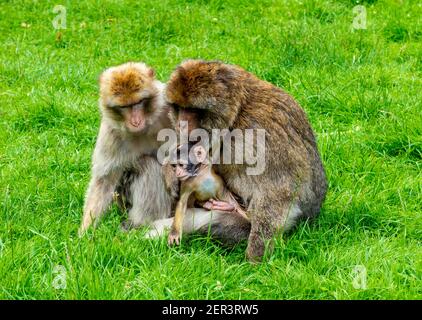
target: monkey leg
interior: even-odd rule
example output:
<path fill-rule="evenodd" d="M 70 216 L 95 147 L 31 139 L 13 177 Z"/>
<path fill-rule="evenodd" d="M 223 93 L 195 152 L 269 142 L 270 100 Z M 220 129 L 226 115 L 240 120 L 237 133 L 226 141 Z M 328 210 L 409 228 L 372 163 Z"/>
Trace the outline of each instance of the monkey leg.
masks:
<path fill-rule="evenodd" d="M 103 177 L 93 177 L 90 182 L 87 193 L 84 207 L 84 211 L 82 220 L 81 225 L 79 229 L 79 236 L 83 235 L 86 230 L 93 224 L 96 225 L 101 217 L 106 211 L 110 205 L 113 199 L 114 192 L 117 184 L 120 177 L 120 173 L 113 173 Z"/>
<path fill-rule="evenodd" d="M 209 199 L 203 206 L 204 208 L 210 210 L 215 210 L 219 211 L 232 212 L 234 209 L 235 211 L 235 206 L 232 204 L 228 202 L 220 201 L 219 200 Z"/>
<path fill-rule="evenodd" d="M 208 225 L 215 219 L 217 215 L 222 213 L 213 213 L 213 212 L 198 208 L 190 208 L 186 210 L 185 217 L 182 224 L 182 231 L 184 234 L 188 234 L 198 230 L 203 227 Z M 157 220 L 152 223 L 150 232 L 146 233 L 146 238 L 155 238 L 163 236 L 172 226 L 174 221 L 174 217 L 170 218 Z"/>
<path fill-rule="evenodd" d="M 205 209 L 217 211 L 223 211 L 228 213 L 240 215 L 243 219 L 249 220 L 248 216 L 247 216 L 245 211 L 241 208 L 239 204 L 235 204 L 231 202 L 215 200 L 214 199 L 210 199 L 210 200 L 203 204 L 203 206 Z"/>
<path fill-rule="evenodd" d="M 132 205 L 128 212 L 128 220 L 122 223 L 122 227 L 125 229 L 135 228 L 146 224 L 158 219 L 161 219 L 169 217 L 171 213 L 172 198 L 166 186 L 163 178 L 161 166 L 157 160 L 151 157 L 143 157 L 140 162 L 137 172 L 129 187 L 130 201 Z"/>
<path fill-rule="evenodd" d="M 250 233 L 251 227 L 250 221 L 243 216 L 234 211 L 230 212 L 224 211 L 209 211 L 212 212 L 217 213 L 209 223 L 198 229 L 198 232 L 205 234 L 209 234 L 212 238 L 217 239 L 227 246 L 232 246 L 244 240 L 247 240 Z"/>
<path fill-rule="evenodd" d="M 274 241 L 274 236 L 280 235 L 293 225 L 298 217 L 301 215 L 301 211 L 297 205 L 290 200 L 284 199 L 271 199 L 264 197 L 257 201 L 255 199 L 250 202 L 249 215 L 251 218 L 251 230 L 248 241 L 248 246 L 246 252 L 246 256 L 250 262 L 260 262 L 267 249 L 269 254 L 273 249 Z"/>
<path fill-rule="evenodd" d="M 179 245 L 182 237 L 183 229 L 183 223 L 186 213 L 188 206 L 189 199 L 191 194 L 191 190 L 182 190 L 180 198 L 176 206 L 173 224 L 168 237 L 168 244 L 171 245 L 175 244 Z"/>
<path fill-rule="evenodd" d="M 233 245 L 249 238 L 248 237 L 250 232 L 250 222 L 238 215 L 227 214 L 227 212 L 217 211 L 210 211 L 199 208 L 189 208 L 186 212 L 183 222 L 183 233 L 188 234 L 198 232 L 205 235 L 210 234 L 210 236 L 219 240 L 228 245 Z M 151 226 L 151 230 L 146 235 L 146 237 L 151 239 L 163 236 L 171 228 L 174 218 L 168 218 L 154 221 Z"/>
<path fill-rule="evenodd" d="M 155 221 L 151 224 L 151 230 L 145 234 L 145 238 L 151 239 L 158 238 L 162 236 L 166 233 L 166 231 L 170 229 L 173 223 L 174 219 L 175 218 L 168 218 L 164 219 L 160 219 Z M 189 209 L 187 213 L 188 215 L 189 211 Z"/>

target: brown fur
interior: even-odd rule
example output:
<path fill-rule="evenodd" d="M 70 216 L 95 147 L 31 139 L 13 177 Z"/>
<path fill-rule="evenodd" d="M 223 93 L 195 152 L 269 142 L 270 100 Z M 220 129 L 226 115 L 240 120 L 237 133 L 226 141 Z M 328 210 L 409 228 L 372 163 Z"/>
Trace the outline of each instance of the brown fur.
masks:
<path fill-rule="evenodd" d="M 129 62 L 125 64 L 125 68 L 112 68 L 105 71 L 100 77 L 100 97 L 103 105 L 118 106 L 126 106 L 138 102 L 145 92 L 149 92 L 150 95 L 154 95 L 157 93 L 157 89 L 154 85 L 154 70 L 145 65 L 140 63 Z"/>
<path fill-rule="evenodd" d="M 265 244 L 273 235 L 291 225 L 290 219 L 301 217 L 312 217 L 318 214 L 326 193 L 327 186 L 325 174 L 317 148 L 314 135 L 305 113 L 293 98 L 282 90 L 237 66 L 214 61 L 189 60 L 179 65 L 172 74 L 166 90 L 168 101 L 181 109 L 180 114 L 185 109 L 198 112 L 197 126 L 211 132 L 212 128 L 226 129 L 236 129 L 261 128 L 266 130 L 266 169 L 262 175 L 250 176 L 246 175 L 246 164 L 215 165 L 217 172 L 222 176 L 231 192 L 240 196 L 243 202 L 248 205 L 248 216 L 252 219 L 247 252 L 249 259 L 258 260 L 264 254 Z"/>

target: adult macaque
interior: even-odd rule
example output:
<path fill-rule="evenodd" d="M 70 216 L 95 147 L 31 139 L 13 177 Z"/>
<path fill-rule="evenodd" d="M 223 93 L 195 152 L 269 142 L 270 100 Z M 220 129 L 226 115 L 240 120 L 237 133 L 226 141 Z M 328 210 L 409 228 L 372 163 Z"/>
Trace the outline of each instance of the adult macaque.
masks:
<path fill-rule="evenodd" d="M 165 102 L 164 93 L 165 85 L 155 79 L 154 70 L 143 63 L 136 63 L 130 62 L 105 70 L 100 77 L 100 108 L 102 117 L 101 124 L 92 160 L 92 177 L 86 195 L 83 217 L 79 232 L 83 234 L 90 225 L 97 222 L 110 205 L 116 192 L 126 197 L 119 202 L 128 209 L 128 220 L 123 224 L 125 228 L 135 227 L 154 220 L 170 216 L 173 199 L 166 188 L 162 172 L 162 167 L 156 159 L 156 152 L 160 145 L 157 139 L 157 131 L 171 126 L 168 114 L 169 109 Z"/>
<path fill-rule="evenodd" d="M 246 164 L 214 164 L 216 172 L 222 177 L 230 191 L 240 197 L 243 203 L 247 204 L 247 215 L 251 221 L 251 228 L 248 241 L 247 256 L 251 261 L 258 261 L 263 256 L 267 243 L 272 244 L 273 235 L 291 228 L 300 217 L 313 217 L 318 214 L 326 194 L 327 184 L 324 170 L 310 124 L 303 110 L 291 96 L 273 85 L 260 79 L 239 67 L 214 61 L 188 60 L 176 68 L 167 84 L 167 100 L 179 111 L 179 119 L 190 118 L 192 113 L 198 113 L 192 126 L 202 128 L 211 133 L 211 129 L 266 129 L 265 150 L 265 171 L 259 175 L 247 175 Z M 224 222 L 228 215 L 219 216 L 219 223 L 210 221 L 218 234 L 227 238 L 238 234 L 233 223 L 226 229 Z M 249 153 L 257 149 L 255 145 L 252 150 L 244 150 Z M 189 117 L 184 116 L 185 111 L 189 113 Z M 244 225 L 239 226 L 244 229 Z"/>
<path fill-rule="evenodd" d="M 182 233 L 183 220 L 186 214 L 187 208 L 193 208 L 195 202 L 207 209 L 212 210 L 225 211 L 233 214 L 237 214 L 248 221 L 246 214 L 229 190 L 225 186 L 223 180 L 215 173 L 207 156 L 207 152 L 204 147 L 198 144 L 189 143 L 187 146 L 189 155 L 186 160 L 182 158 L 180 150 L 181 146 L 176 150 L 176 160 L 173 165 L 175 177 L 181 182 L 180 187 L 180 198 L 177 204 L 173 223 L 168 238 L 169 245 L 175 244 L 179 245 L 181 239 Z M 191 160 L 193 156 L 195 161 Z"/>

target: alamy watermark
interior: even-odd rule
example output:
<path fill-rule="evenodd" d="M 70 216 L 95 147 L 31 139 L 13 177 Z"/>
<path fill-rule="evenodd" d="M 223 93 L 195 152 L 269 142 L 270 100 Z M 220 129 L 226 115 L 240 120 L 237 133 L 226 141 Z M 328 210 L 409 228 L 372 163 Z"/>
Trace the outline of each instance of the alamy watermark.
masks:
<path fill-rule="evenodd" d="M 353 30 L 358 30 L 367 29 L 367 14 L 366 7 L 362 5 L 357 5 L 352 9 L 354 16 L 353 23 L 352 21 L 352 26 Z"/>
<path fill-rule="evenodd" d="M 174 57 L 180 58 L 181 56 L 181 51 L 180 47 L 177 46 L 173 44 L 171 44 L 167 47 L 166 52 L 166 56 L 176 56 Z"/>
<path fill-rule="evenodd" d="M 353 269 L 351 273 L 352 280 L 352 284 L 355 289 L 359 289 L 363 290 L 367 289 L 367 270 L 365 266 L 361 265 L 356 265 Z"/>
<path fill-rule="evenodd" d="M 58 30 L 65 29 L 67 28 L 67 24 L 66 20 L 67 18 L 67 14 L 66 7 L 62 5 L 56 5 L 55 7 L 54 5 L 53 11 L 56 15 L 53 20 L 52 23 L 54 29 Z"/>
<path fill-rule="evenodd" d="M 187 146 L 189 142 L 197 142 L 198 140 L 205 150 L 210 151 L 208 157 L 211 164 L 247 164 L 246 175 L 261 175 L 265 170 L 265 162 L 266 158 L 265 151 L 266 130 L 262 129 L 247 129 L 243 130 L 237 129 L 232 130 L 226 129 L 212 129 L 211 134 L 207 131 L 203 129 L 195 129 L 190 132 L 188 130 L 188 123 L 181 120 L 179 134 L 174 129 L 163 129 L 158 132 L 157 141 L 165 141 L 158 150 L 157 155 L 158 160 L 162 165 L 169 159 L 171 163 L 175 163 L 178 159 L 172 158 L 172 153 L 176 146 L 182 146 L 180 149 L 180 159 L 188 160 L 192 163 L 198 163 L 194 154 L 188 150 Z"/>
<path fill-rule="evenodd" d="M 2 257 L 4 248 L 5 248 L 5 244 L 3 242 L 1 238 L 0 240 L 0 259 Z"/>
<path fill-rule="evenodd" d="M 56 265 L 53 269 L 52 273 L 55 275 L 54 280 L 53 278 L 52 284 L 53 288 L 58 289 L 66 289 L 67 285 L 66 276 L 67 273 L 65 267 L 62 265 Z"/>

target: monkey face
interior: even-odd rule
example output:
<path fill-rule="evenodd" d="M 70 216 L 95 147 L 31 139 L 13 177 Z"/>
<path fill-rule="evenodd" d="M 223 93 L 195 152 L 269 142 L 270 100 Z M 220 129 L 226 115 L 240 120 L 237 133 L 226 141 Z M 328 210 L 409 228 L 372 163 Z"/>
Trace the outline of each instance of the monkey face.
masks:
<path fill-rule="evenodd" d="M 194 145 L 193 143 L 189 143 L 191 144 L 185 145 L 188 149 L 188 155 L 187 159 L 184 159 L 181 154 L 182 145 L 178 146 L 175 156 L 177 157 L 176 164 L 172 165 L 175 171 L 176 178 L 180 180 L 180 181 L 184 181 L 192 177 L 197 176 L 200 168 L 200 165 L 204 163 L 206 159 L 207 154 L 205 148 L 201 145 Z"/>
<path fill-rule="evenodd" d="M 143 131 L 146 123 L 145 119 L 146 119 L 145 105 L 149 102 L 145 99 L 140 102 L 132 106 L 127 106 L 121 107 L 119 111 L 122 115 L 125 127 L 129 132 L 134 133 L 138 133 Z"/>
<path fill-rule="evenodd" d="M 181 181 L 184 181 L 188 179 L 193 176 L 192 170 L 193 169 L 188 167 L 188 164 L 178 163 L 174 165 L 173 165 L 175 172 L 176 178 Z"/>
<path fill-rule="evenodd" d="M 158 89 L 154 84 L 154 71 L 142 63 L 128 63 L 107 69 L 100 77 L 100 100 L 103 113 L 113 124 L 126 131 L 132 133 L 142 133 L 149 125 L 153 124 L 155 119 L 161 110 L 154 110 L 154 104 L 158 93 Z"/>

